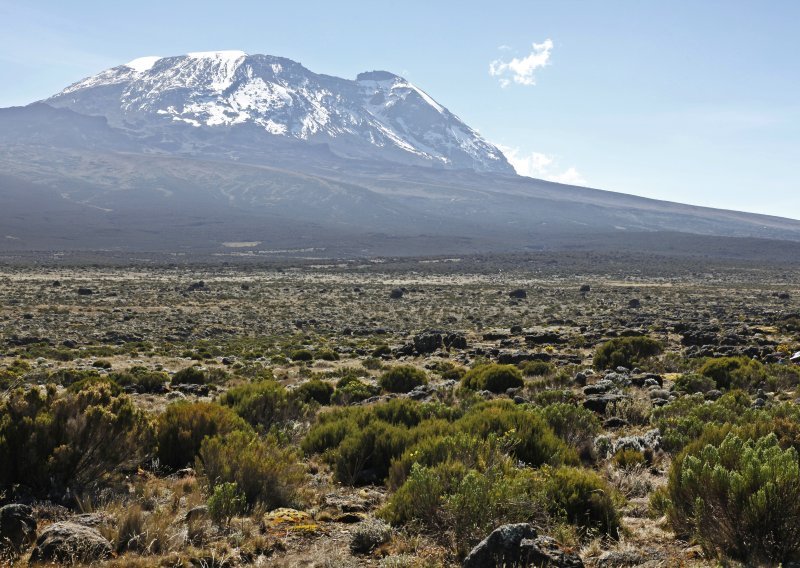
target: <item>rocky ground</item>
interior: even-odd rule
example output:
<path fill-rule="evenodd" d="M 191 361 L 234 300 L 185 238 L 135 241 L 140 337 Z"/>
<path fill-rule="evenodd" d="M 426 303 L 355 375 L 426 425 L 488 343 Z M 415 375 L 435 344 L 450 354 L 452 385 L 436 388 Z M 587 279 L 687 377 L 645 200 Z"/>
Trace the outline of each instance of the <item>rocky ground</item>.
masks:
<path fill-rule="evenodd" d="M 708 358 L 743 356 L 766 365 L 787 364 L 798 347 L 797 320 L 800 309 L 798 268 L 653 259 L 629 266 L 621 259 L 581 259 L 572 265 L 546 257 L 496 263 L 473 258 L 266 266 L 152 266 L 118 267 L 7 266 L 0 268 L 0 378 L 0 396 L 52 382 L 60 370 L 76 370 L 106 376 L 136 367 L 173 374 L 194 364 L 222 378 L 205 384 L 169 382 L 147 392 L 133 384 L 122 386 L 123 393 L 153 418 L 177 400 L 216 401 L 230 388 L 268 369 L 279 383 L 290 390 L 313 378 L 334 380 L 354 367 L 371 387 L 386 368 L 403 363 L 425 370 L 431 382 L 400 395 L 375 389 L 372 397 L 352 404 L 378 404 L 393 398 L 453 402 L 459 379 L 444 372 L 487 361 L 520 366 L 532 361 L 550 364 L 546 373 L 526 376 L 524 387 L 502 393 L 478 392 L 484 399 L 510 398 L 520 405 L 541 405 L 550 391 L 596 413 L 603 427 L 584 466 L 596 472 L 617 492 L 622 529 L 616 538 L 575 532 L 562 526 L 526 536 L 530 551 L 541 536 L 554 537 L 561 559 L 549 565 L 624 566 L 711 566 L 716 564 L 696 542 L 677 538 L 667 520 L 650 506 L 650 496 L 665 484 L 674 453 L 664 449 L 653 411 L 687 395 L 674 389 L 677 380 Z M 431 566 L 459 564 L 463 559 L 437 535 L 414 526 L 389 527 L 373 519 L 392 493 L 383 483 L 352 486 L 339 483 L 321 455 L 302 457 L 306 476 L 304 508 L 255 508 L 224 523 L 208 522 L 206 479 L 196 470 L 168 471 L 151 457 L 121 473 L 112 488 L 88 494 L 45 498 L 19 485 L 0 487 L 0 518 L 0 533 L 36 525 L 8 562 L 51 561 L 64 549 L 90 551 L 65 558 L 80 563 L 104 562 L 108 566 L 192 565 L 197 566 Z M 593 369 L 595 349 L 612 338 L 643 335 L 660 342 L 664 351 L 640 368 Z M 119 545 L 124 523 L 132 523 L 132 506 L 149 529 L 149 544 L 131 551 Z M 748 393 L 754 406 L 795 400 L 794 386 L 777 390 L 764 383 Z M 297 446 L 321 408 L 294 421 L 288 443 Z M 627 465 L 614 458 L 626 448 L 647 456 L 647 463 Z M 712 401 L 724 394 L 713 387 L 701 395 Z M 353 545 L 359 537 L 377 544 Z"/>

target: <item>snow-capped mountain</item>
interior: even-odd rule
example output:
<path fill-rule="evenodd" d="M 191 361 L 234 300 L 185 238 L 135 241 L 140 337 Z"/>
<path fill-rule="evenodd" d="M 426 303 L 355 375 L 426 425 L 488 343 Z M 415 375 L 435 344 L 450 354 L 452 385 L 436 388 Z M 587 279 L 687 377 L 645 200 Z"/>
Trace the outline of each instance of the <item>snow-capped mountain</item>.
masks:
<path fill-rule="evenodd" d="M 146 135 L 161 135 L 171 127 L 188 125 L 204 133 L 256 126 L 272 143 L 281 138 L 327 145 L 333 153 L 346 157 L 387 160 L 407 164 L 511 174 L 515 173 L 502 152 L 423 91 L 401 77 L 385 71 L 362 72 L 354 81 L 312 72 L 290 59 L 265 55 L 248 55 L 241 51 L 197 52 L 175 57 L 144 57 L 107 70 L 72 85 L 44 102 L 49 105 L 69 109 L 84 115 L 104 116 L 111 126 Z"/>

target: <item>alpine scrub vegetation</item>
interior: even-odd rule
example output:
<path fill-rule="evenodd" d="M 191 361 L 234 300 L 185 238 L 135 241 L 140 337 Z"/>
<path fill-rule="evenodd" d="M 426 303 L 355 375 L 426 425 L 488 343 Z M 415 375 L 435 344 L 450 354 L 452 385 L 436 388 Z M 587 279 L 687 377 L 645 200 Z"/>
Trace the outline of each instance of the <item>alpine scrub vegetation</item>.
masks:
<path fill-rule="evenodd" d="M 639 365 L 647 359 L 662 353 L 662 347 L 660 343 L 648 337 L 640 336 L 632 336 L 615 338 L 599 346 L 594 353 L 593 367 L 598 370 L 609 369 L 620 367 L 632 368 Z"/>
<path fill-rule="evenodd" d="M 733 559 L 749 565 L 776 565 L 800 560 L 800 500 L 800 466 L 795 448 L 782 449 L 774 433 L 755 440 L 742 438 L 731 432 L 720 443 L 692 447 L 676 461 L 670 473 L 668 489 L 670 520 L 677 533 L 696 538 L 707 552 L 715 557 Z"/>
<path fill-rule="evenodd" d="M 516 366 L 510 365 L 491 364 L 480 365 L 467 372 L 462 379 L 462 384 L 465 388 L 473 390 L 487 390 L 494 393 L 501 393 L 510 388 L 515 388 L 523 386 L 524 382 L 520 370 Z"/>

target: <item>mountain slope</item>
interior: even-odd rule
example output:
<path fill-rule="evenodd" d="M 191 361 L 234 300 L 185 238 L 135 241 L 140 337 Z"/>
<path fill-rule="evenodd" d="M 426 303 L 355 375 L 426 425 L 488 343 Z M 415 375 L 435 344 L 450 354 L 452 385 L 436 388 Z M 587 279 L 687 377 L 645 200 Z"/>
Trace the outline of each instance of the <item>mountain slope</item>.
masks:
<path fill-rule="evenodd" d="M 744 248 L 754 250 L 752 239 L 777 239 L 800 242 L 800 221 L 692 206 L 514 176 L 502 154 L 421 90 L 401 78 L 383 71 L 363 73 L 354 81 L 314 74 L 289 59 L 227 51 L 165 58 L 142 58 L 76 83 L 46 101 L 0 111 L 0 249 L 159 251 L 212 254 L 270 254 L 276 250 L 307 250 L 319 256 L 403 254 L 407 255 L 587 248 L 654 250 L 692 250 L 720 254 L 719 238 L 751 239 Z"/>
<path fill-rule="evenodd" d="M 176 57 L 146 57 L 113 68 L 74 84 L 45 101 L 49 105 L 73 110 L 82 114 L 105 116 L 111 125 L 146 134 L 175 123 L 201 128 L 233 128 L 243 125 L 253 125 L 273 136 L 326 144 L 340 156 L 387 159 L 402 163 L 509 173 L 514 172 L 501 152 L 420 89 L 399 76 L 381 71 L 360 74 L 355 81 L 313 73 L 292 60 L 265 55 L 250 55 L 236 51 L 194 53 Z"/>

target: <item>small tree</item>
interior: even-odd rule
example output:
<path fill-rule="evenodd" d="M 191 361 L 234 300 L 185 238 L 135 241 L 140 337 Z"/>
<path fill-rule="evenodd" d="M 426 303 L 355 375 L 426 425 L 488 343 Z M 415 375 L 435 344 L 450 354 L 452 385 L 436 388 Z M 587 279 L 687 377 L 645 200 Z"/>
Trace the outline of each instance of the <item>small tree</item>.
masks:
<path fill-rule="evenodd" d="M 239 491 L 237 483 L 233 482 L 225 482 L 215 486 L 212 494 L 209 498 L 207 503 L 209 515 L 214 522 L 221 525 L 224 521 L 225 526 L 229 526 L 231 518 L 244 512 L 246 505 L 246 499 L 243 493 Z"/>

